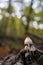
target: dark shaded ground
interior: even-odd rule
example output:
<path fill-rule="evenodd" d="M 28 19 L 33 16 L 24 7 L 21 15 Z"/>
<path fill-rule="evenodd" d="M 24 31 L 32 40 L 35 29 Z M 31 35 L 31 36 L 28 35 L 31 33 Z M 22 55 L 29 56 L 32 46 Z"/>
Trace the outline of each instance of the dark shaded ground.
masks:
<path fill-rule="evenodd" d="M 14 56 L 22 49 L 11 49 L 10 52 L 3 47 L 0 47 L 0 65 L 1 65 L 1 64 L 3 61 L 4 57 L 8 55 Z M 39 45 L 35 45 L 35 47 L 43 51 L 43 44 L 37 44 Z M 19 64 L 17 65 L 24 65 L 19 62 L 15 65 Z M 32 65 L 37 65 L 36 61 L 35 63 L 31 64 Z M 12 58 L 13 58 L 13 57 L 12 56 Z M 5 65 L 6 65 L 6 64 L 5 63 Z M 10 65 L 10 64 L 9 63 L 9 65 Z"/>

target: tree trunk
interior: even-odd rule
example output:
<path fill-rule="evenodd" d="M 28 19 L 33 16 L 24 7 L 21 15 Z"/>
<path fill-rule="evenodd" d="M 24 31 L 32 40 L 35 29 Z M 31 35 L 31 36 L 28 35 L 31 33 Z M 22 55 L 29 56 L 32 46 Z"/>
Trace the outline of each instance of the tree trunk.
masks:
<path fill-rule="evenodd" d="M 25 25 L 25 35 L 28 35 L 29 28 L 29 24 L 31 17 L 32 10 L 33 0 L 32 0 L 30 5 L 31 5 L 29 13 L 29 16 L 25 17 L 27 18 L 27 25 Z"/>

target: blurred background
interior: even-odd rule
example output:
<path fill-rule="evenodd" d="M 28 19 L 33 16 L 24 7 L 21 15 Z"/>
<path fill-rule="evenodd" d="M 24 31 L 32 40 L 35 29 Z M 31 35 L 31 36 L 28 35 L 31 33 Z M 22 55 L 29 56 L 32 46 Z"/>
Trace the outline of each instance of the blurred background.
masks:
<path fill-rule="evenodd" d="M 11 50 L 14 51 L 15 50 L 17 52 L 24 47 L 24 46 L 23 42 L 25 38 L 27 35 L 32 39 L 35 46 L 40 49 L 43 49 L 43 0 L 0 0 L 0 55 L 2 55 L 8 52 Z M 7 49 L 7 52 L 6 51 Z"/>

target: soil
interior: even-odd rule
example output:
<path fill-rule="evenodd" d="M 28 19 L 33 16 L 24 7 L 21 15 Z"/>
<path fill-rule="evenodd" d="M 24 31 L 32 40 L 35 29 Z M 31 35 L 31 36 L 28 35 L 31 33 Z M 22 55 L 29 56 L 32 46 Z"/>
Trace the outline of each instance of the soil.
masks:
<path fill-rule="evenodd" d="M 1 47 L 0 48 L 0 57 L 1 57 L 7 54 L 9 52 L 7 50 Z"/>

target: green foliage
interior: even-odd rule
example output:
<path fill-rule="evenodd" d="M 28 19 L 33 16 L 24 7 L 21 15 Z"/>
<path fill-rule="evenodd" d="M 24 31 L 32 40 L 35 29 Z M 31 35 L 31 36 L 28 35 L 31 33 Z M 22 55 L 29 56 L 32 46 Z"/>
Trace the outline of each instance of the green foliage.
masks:
<path fill-rule="evenodd" d="M 39 19 L 38 23 L 43 23 L 43 11 L 36 14 L 37 17 L 40 17 L 40 21 Z"/>
<path fill-rule="evenodd" d="M 34 30 L 34 34 L 36 34 L 40 36 L 43 36 L 43 29 L 36 29 L 32 27 L 30 27 L 29 31 L 33 33 Z"/>
<path fill-rule="evenodd" d="M 36 12 L 32 9 L 34 8 L 31 8 L 31 5 L 26 7 L 25 8 L 23 12 L 24 16 L 27 16 L 25 17 L 32 15 L 36 14 L 34 13 Z M 31 13 L 30 15 L 30 10 L 32 10 Z"/>
<path fill-rule="evenodd" d="M 29 15 L 29 11 L 30 7 L 26 7 L 24 10 L 24 15 L 27 16 Z"/>
<path fill-rule="evenodd" d="M 16 42 L 11 42 L 9 46 L 10 46 L 10 48 L 20 49 L 23 48 L 23 45 L 15 43 Z"/>
<path fill-rule="evenodd" d="M 14 24 L 14 19 L 11 17 L 9 17 L 8 20 L 7 29 L 7 33 L 6 31 L 7 35 L 12 36 L 14 35 L 14 31 L 15 25 L 14 27 L 15 22 Z"/>
<path fill-rule="evenodd" d="M 13 35 L 21 36 L 21 38 L 24 34 L 24 27 L 21 22 L 21 19 L 16 17 L 12 17 L 8 18 L 7 30 L 6 34 L 9 36 L 15 36 Z M 22 33 L 21 34 L 21 32 L 22 32 Z"/>
<path fill-rule="evenodd" d="M 15 12 L 14 8 L 11 4 L 7 7 L 9 8 L 3 8 L 2 11 L 1 15 L 3 16 L 2 20 L 0 20 L 0 30 L 2 33 L 0 35 L 3 33 L 7 35 L 8 36 L 12 36 L 12 38 L 15 34 L 15 36 L 24 37 L 26 31 L 25 30 L 25 26 L 21 23 L 23 22 L 22 18 L 18 18 L 17 16 L 12 17 L 11 15 L 14 11 Z M 43 11 L 41 11 L 37 13 L 35 11 L 32 7 L 31 3 L 30 5 L 25 7 L 25 10 L 24 8 L 22 12 L 23 14 L 26 18 L 26 19 L 29 18 L 31 19 L 28 19 L 28 21 L 26 20 L 27 23 L 29 21 L 29 22 L 34 21 L 34 17 L 39 17 L 40 18 L 39 22 L 38 20 L 37 23 L 43 23 Z M 28 25 L 29 29 L 28 30 L 33 33 L 34 30 L 34 34 L 36 34 L 42 36 L 43 36 L 43 30 L 41 29 L 36 29 L 32 27 L 29 27 L 29 25 Z M 10 46 L 14 47 L 18 47 L 16 45 L 16 43 L 14 43 Z M 11 16 L 7 17 L 5 15 L 7 11 L 10 15 Z M 37 40 L 32 37 L 31 38 L 38 42 L 38 40 Z M 24 1 L 22 0 L 20 0 L 20 2 L 18 0 L 19 3 L 22 2 Z M 34 4 L 34 3 L 33 2 L 33 4 Z M 24 22 L 25 22 L 25 21 L 24 20 Z"/>
<path fill-rule="evenodd" d="M 8 13 L 10 14 L 14 12 L 14 9 L 12 5 L 9 5 L 8 9 L 7 10 Z"/>
<path fill-rule="evenodd" d="M 38 36 L 43 37 L 43 30 L 41 29 L 36 29 L 32 27 L 30 27 L 29 31 L 32 32 L 32 33 L 37 35 Z M 33 36 L 31 36 L 29 35 L 33 41 L 33 42 L 37 44 L 43 42 L 41 40 Z"/>

